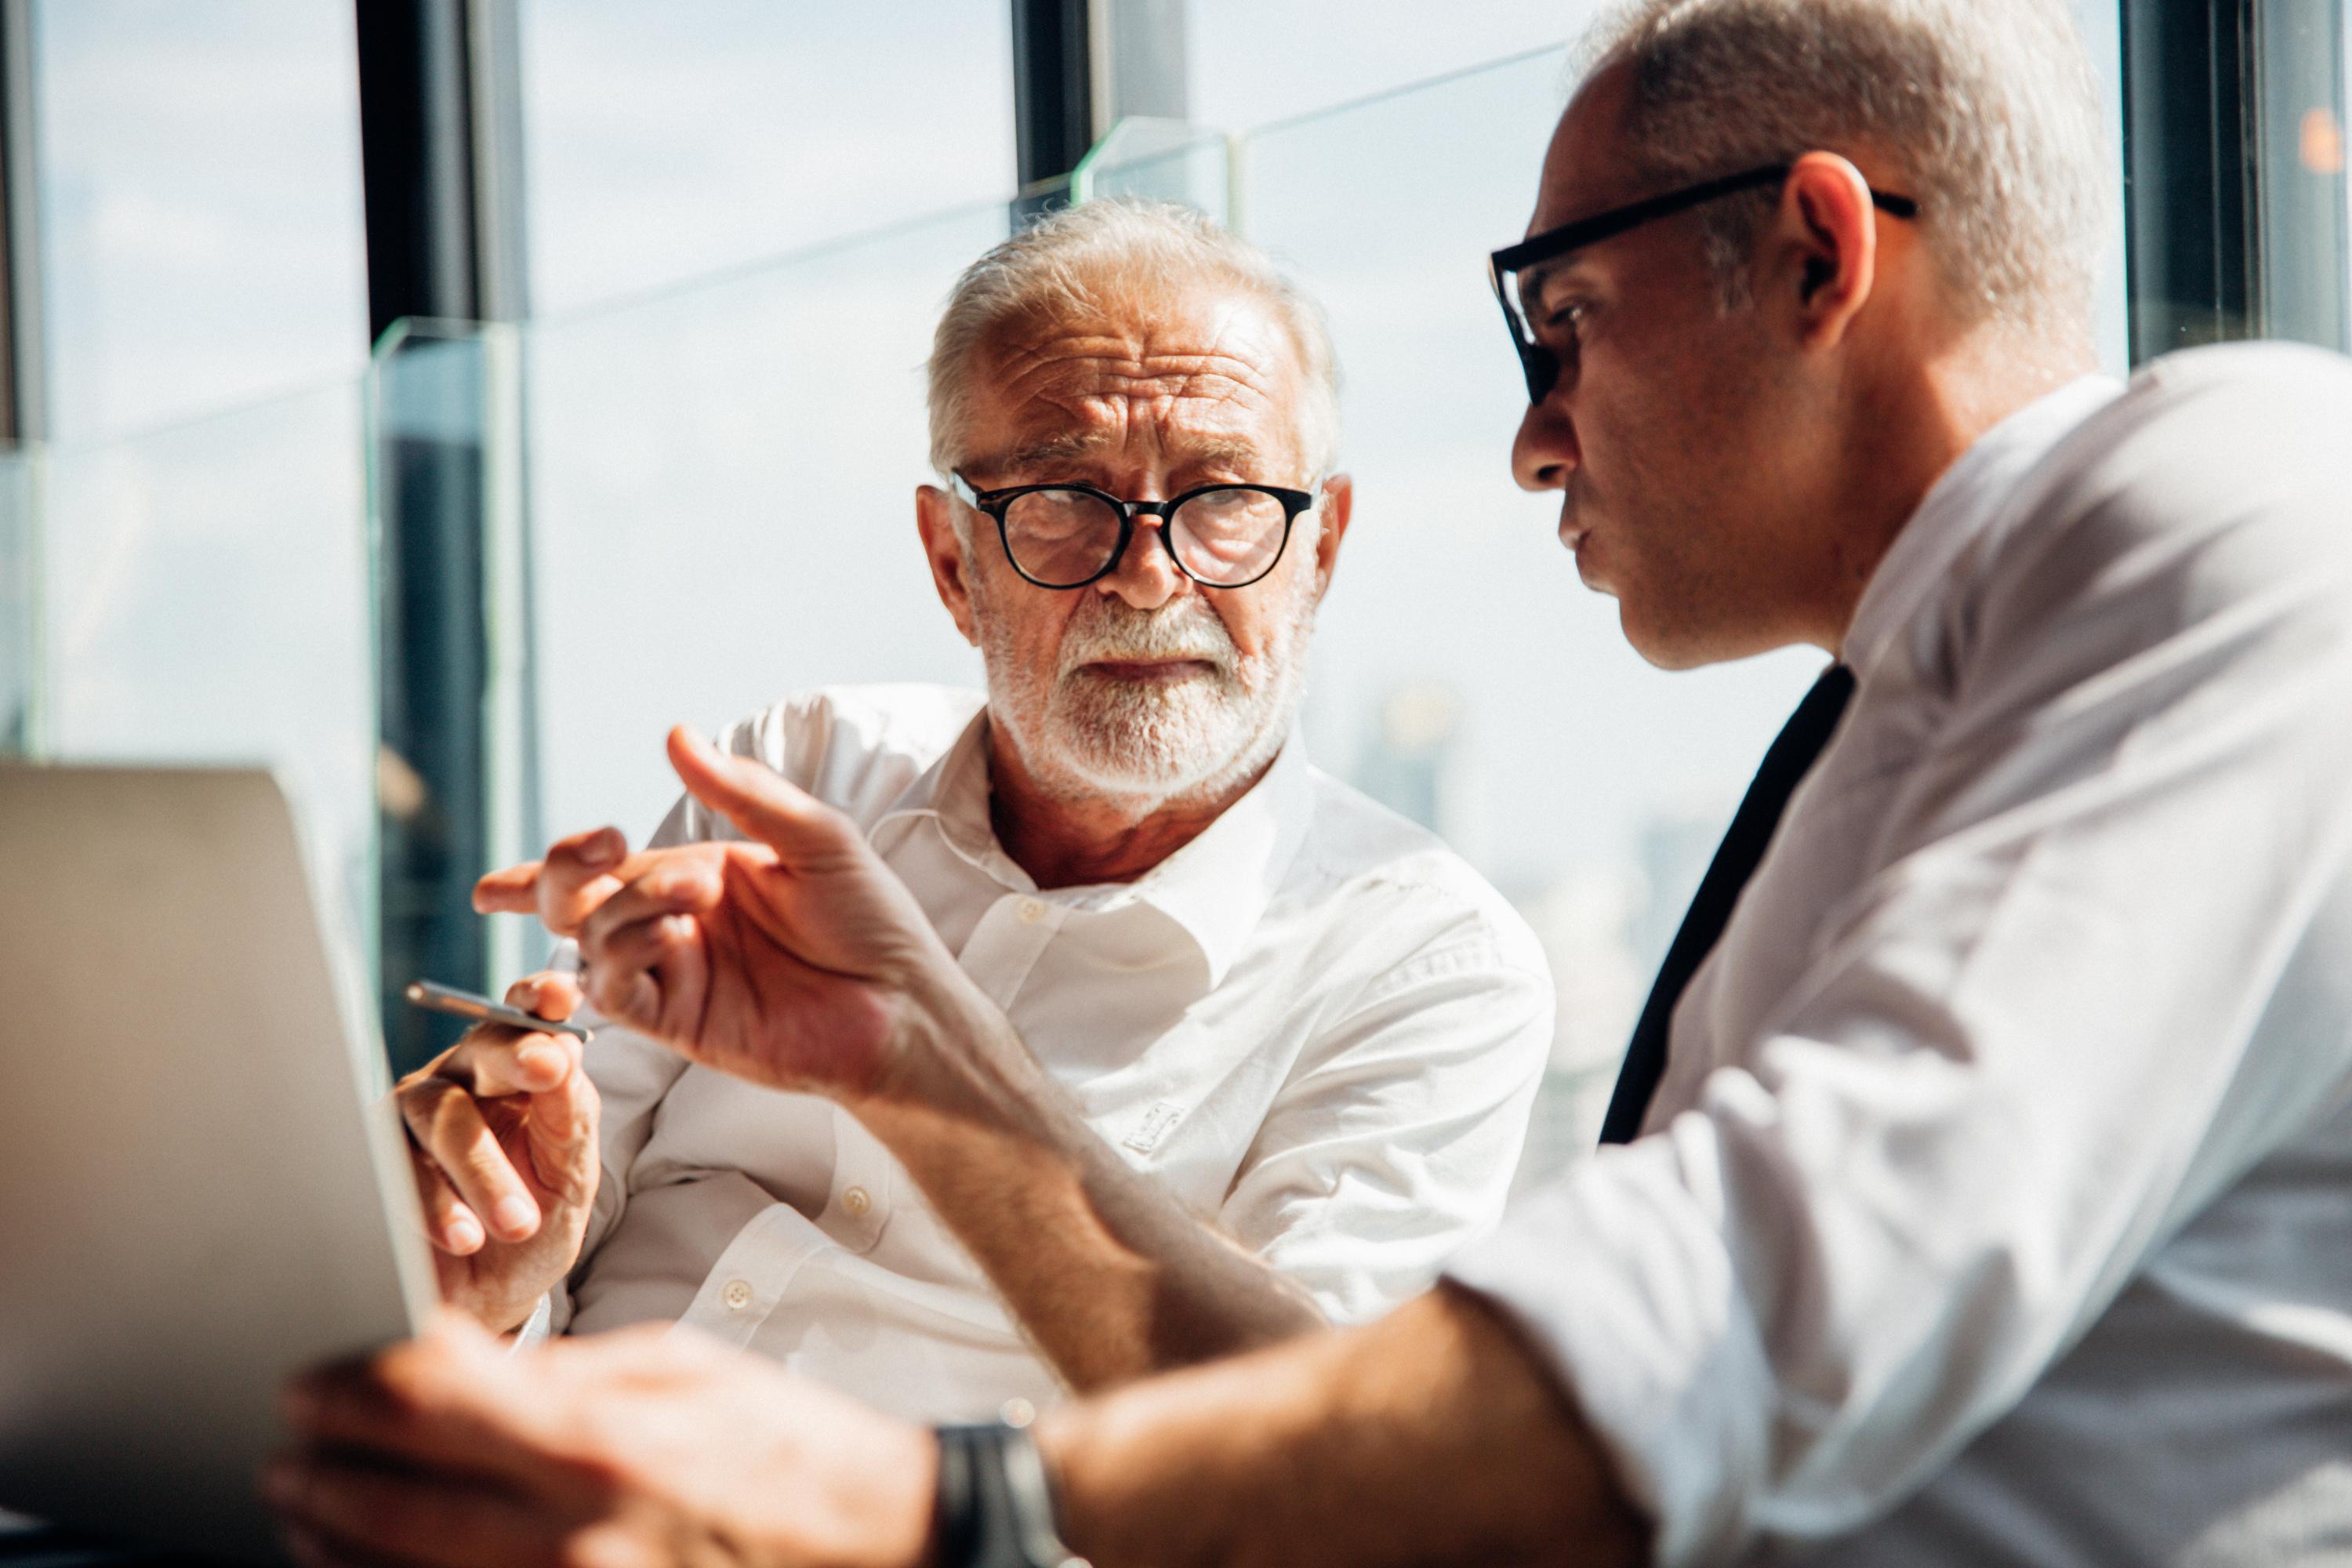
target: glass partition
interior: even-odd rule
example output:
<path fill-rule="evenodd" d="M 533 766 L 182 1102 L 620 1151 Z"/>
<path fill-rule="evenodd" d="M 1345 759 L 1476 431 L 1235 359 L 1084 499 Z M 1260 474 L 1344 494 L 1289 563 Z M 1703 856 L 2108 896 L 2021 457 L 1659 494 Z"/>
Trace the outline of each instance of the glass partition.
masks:
<path fill-rule="evenodd" d="M 151 0 L 34 0 L 30 7 L 37 131 L 30 148 L 37 181 L 50 436 L 75 443 L 108 439 L 361 372 L 369 348 L 353 7 L 311 0 L 214 0 L 199 5 L 159 5 Z"/>
<path fill-rule="evenodd" d="M 2352 80 L 2352 28 L 2343 4 L 2294 0 L 2263 0 L 2257 8 L 2262 43 L 2260 96 L 2252 138 L 2260 172 L 2257 256 L 2263 333 L 2352 351 L 2352 185 L 2347 153 L 2347 80 Z"/>
<path fill-rule="evenodd" d="M 794 249 L 1003 194 L 1015 184 L 1011 11 L 1004 0 L 898 0 L 883 5 L 826 0 L 521 0 L 519 15 L 532 297 L 540 312 L 566 311 L 772 258 Z"/>
<path fill-rule="evenodd" d="M 556 834 L 610 821 L 641 841 L 678 793 L 661 747 L 671 724 L 724 725 L 804 687 L 854 680 L 978 680 L 978 663 L 936 601 L 915 531 L 913 489 L 928 479 L 924 366 L 939 307 L 960 269 L 1008 233 L 1008 208 L 1000 202 L 850 241 L 645 304 L 545 322 L 530 331 L 525 356 L 543 821 Z"/>
<path fill-rule="evenodd" d="M 1517 55 L 1542 49 L 1556 53 L 1604 8 L 1594 0 L 1496 0 L 1435 10 L 1423 0 L 1351 0 L 1341 26 L 1323 0 L 1184 0 L 1190 112 L 1197 119 L 1242 131 L 1357 101 L 1457 70 L 1479 68 Z"/>
<path fill-rule="evenodd" d="M 13 450 L 0 455 L 0 757 L 32 751 L 37 731 L 35 703 L 39 679 L 37 660 L 42 641 L 37 624 L 36 516 L 34 510 L 35 456 Z"/>
<path fill-rule="evenodd" d="M 1178 121 L 1135 118 L 1121 121 L 1089 153 L 1071 177 L 1070 185 L 1076 201 L 1122 196 L 1183 203 L 1229 226 L 1235 223 L 1233 144 L 1223 133 Z"/>
<path fill-rule="evenodd" d="M 278 769 L 300 814 L 324 909 L 362 938 L 373 932 L 373 808 L 376 752 L 359 384 L 352 381 L 114 444 L 54 448 L 43 477 L 43 587 L 47 696 L 47 750 L 62 759 L 264 763 Z"/>
<path fill-rule="evenodd" d="M 397 1068 L 417 1067 L 457 1039 L 461 1024 L 404 1005 L 400 990 L 416 976 L 493 993 L 545 952 L 526 921 L 483 921 L 471 910 L 471 886 L 486 869 L 535 854 L 541 848 L 532 768 L 537 728 L 530 705 L 529 605 L 522 517 L 518 331 L 512 326 L 406 321 L 386 332 L 372 376 L 371 504 L 375 541 L 382 858 L 382 1005 L 388 1049 Z"/>

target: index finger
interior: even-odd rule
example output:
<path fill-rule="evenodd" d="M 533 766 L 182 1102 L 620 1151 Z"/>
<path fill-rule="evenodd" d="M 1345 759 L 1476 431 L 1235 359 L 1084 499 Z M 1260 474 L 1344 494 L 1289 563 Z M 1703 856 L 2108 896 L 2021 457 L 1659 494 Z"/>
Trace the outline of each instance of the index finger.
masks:
<path fill-rule="evenodd" d="M 537 910 L 537 888 L 544 862 L 533 860 L 493 871 L 478 879 L 472 893 L 473 909 L 478 913 L 535 913 Z"/>
<path fill-rule="evenodd" d="M 720 751 L 690 727 L 680 725 L 670 731 L 667 745 L 671 764 L 693 797 L 723 816 L 743 834 L 777 850 L 787 865 L 805 867 L 815 859 L 861 848 L 865 842 L 847 819 L 760 762 Z"/>
<path fill-rule="evenodd" d="M 583 918 L 626 880 L 629 859 L 625 840 L 617 829 L 607 826 L 557 840 L 543 860 L 505 868 L 484 877 L 475 886 L 475 908 L 484 912 L 535 912 L 552 933 L 572 936 Z"/>

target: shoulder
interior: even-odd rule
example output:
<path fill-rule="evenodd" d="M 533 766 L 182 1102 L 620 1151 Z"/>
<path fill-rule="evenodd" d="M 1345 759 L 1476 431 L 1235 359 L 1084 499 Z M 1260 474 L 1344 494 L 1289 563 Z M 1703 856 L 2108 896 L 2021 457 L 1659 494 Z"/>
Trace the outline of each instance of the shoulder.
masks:
<path fill-rule="evenodd" d="M 2250 342 L 2185 352 L 2152 362 L 2124 392 L 2069 435 L 2030 478 L 2011 526 L 1988 539 L 1980 564 L 1979 631 L 1989 653 L 2062 617 L 2086 635 L 2085 651 L 2113 658 L 2238 614 L 2270 624 L 2328 624 L 2352 631 L 2352 359 L 2296 345 Z"/>
<path fill-rule="evenodd" d="M 2154 360 L 2137 374 L 2124 394 L 2084 422 L 2053 457 L 2054 496 L 2084 509 L 2122 500 L 2142 525 L 2195 526 L 2318 500 L 2343 504 L 2352 467 L 2352 359 L 2297 344 L 2252 342 L 2189 351 Z"/>
<path fill-rule="evenodd" d="M 723 750 L 759 760 L 796 785 L 867 826 L 953 745 L 985 704 L 980 691 L 937 685 L 906 683 L 830 686 L 796 693 L 731 725 L 718 742 Z M 686 800 L 663 830 L 669 840 L 736 837 Z"/>
<path fill-rule="evenodd" d="M 1299 849 L 1283 885 L 1284 899 L 1319 913 L 1318 923 L 1336 941 L 1376 950 L 1387 977 L 1397 978 L 1396 965 L 1475 967 L 1516 972 L 1549 985 L 1549 972 L 1539 942 L 1525 920 L 1492 884 L 1434 834 L 1312 766 L 1305 780 L 1310 816 Z"/>

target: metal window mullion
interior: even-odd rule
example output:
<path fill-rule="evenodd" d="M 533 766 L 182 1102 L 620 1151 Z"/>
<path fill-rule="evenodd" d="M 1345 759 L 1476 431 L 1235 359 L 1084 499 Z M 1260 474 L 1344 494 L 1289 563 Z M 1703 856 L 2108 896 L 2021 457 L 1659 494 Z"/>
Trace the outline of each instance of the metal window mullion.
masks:
<path fill-rule="evenodd" d="M 1013 0 L 1013 139 L 1022 191 L 1031 191 L 1068 175 L 1094 142 L 1094 58 L 1089 39 L 1087 0 Z"/>

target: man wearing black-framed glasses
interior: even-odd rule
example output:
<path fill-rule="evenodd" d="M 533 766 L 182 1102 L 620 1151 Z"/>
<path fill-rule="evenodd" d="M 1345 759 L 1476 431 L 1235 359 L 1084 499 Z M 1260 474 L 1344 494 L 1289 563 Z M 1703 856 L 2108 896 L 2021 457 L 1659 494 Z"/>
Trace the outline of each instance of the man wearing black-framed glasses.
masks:
<path fill-rule="evenodd" d="M 1528 402 L 1512 456 L 1522 486 L 1560 495 L 1559 535 L 1652 661 L 1685 667 L 1807 644 L 1835 658 L 1770 750 L 1674 943 L 1629 1050 L 1600 1152 L 1449 1264 L 1447 1282 L 1385 1320 L 1079 1403 L 1019 1432 L 919 1433 L 773 1384 L 759 1430 L 781 1458 L 717 1505 L 647 1445 L 608 1465 L 609 1491 L 582 1501 L 533 1426 L 626 1394 L 640 1350 L 520 1371 L 457 1338 L 313 1384 L 312 1436 L 415 1460 L 414 1386 L 426 1381 L 442 1476 L 401 1500 L 486 1507 L 465 1465 L 493 1470 L 539 1541 L 671 1540 L 721 1529 L 789 1563 L 1382 1564 L 1580 1563 L 2096 1565 L 2325 1562 L 2352 1535 L 2352 364 L 2313 350 L 2243 344 L 2159 360 L 2126 387 L 2095 374 L 2088 303 L 2100 242 L 2098 106 L 2063 9 L 2042 0 L 1652 0 L 1614 19 L 1547 157 L 1530 239 L 1495 258 Z M 303 1520 L 365 1519 L 366 1487 L 320 1460 L 289 1477 Z M 664 1363 L 687 1391 L 647 1414 L 720 1408 L 714 1371 Z"/>

